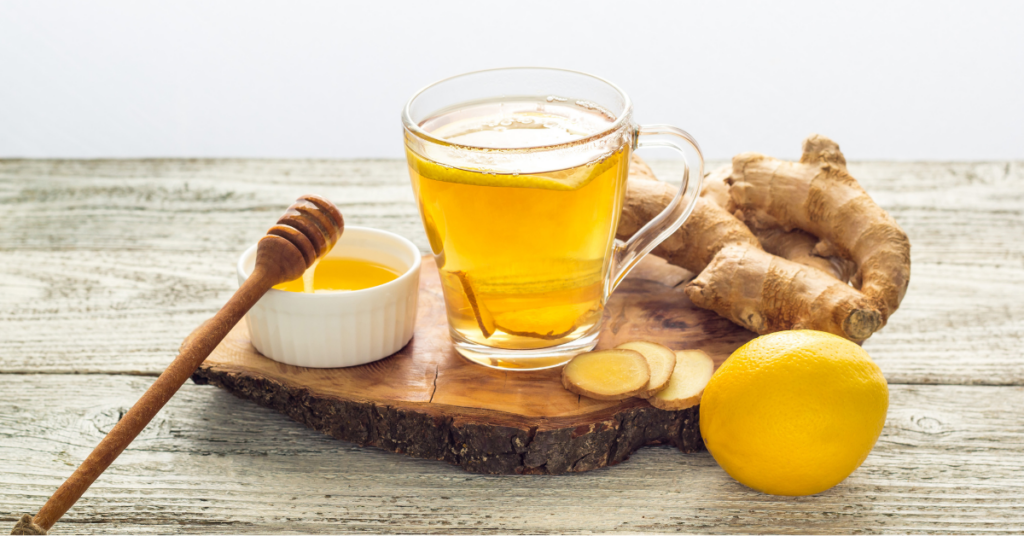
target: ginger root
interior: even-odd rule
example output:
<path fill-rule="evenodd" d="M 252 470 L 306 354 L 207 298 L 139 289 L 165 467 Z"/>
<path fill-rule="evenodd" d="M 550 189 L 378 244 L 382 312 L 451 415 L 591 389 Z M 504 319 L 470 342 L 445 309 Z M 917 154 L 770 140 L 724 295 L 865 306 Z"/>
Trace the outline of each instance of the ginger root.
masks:
<path fill-rule="evenodd" d="M 613 349 L 601 351 L 584 353 L 576 356 L 563 367 L 561 377 L 563 386 L 571 392 L 599 400 L 619 400 L 633 397 L 645 390 L 650 380 L 650 370 L 646 360 L 639 352 L 623 349 Z"/>
<path fill-rule="evenodd" d="M 825 243 L 821 249 L 853 261 L 858 267 L 852 283 L 866 296 L 877 304 L 882 314 L 883 325 L 899 305 L 907 290 L 910 273 L 910 246 L 908 237 L 890 216 L 878 206 L 848 172 L 845 158 L 834 141 L 818 134 L 804 140 L 800 163 L 785 162 L 756 153 L 744 153 L 734 158 L 732 175 L 727 179 L 731 199 L 742 213 L 744 221 L 773 221 L 787 230 L 797 228 L 817 236 Z"/>
<path fill-rule="evenodd" d="M 758 239 L 763 249 L 772 254 L 792 261 L 819 269 L 844 282 L 849 282 L 856 270 L 856 264 L 839 256 L 824 254 L 826 250 L 824 243 L 814 236 L 798 229 L 785 230 L 781 226 L 764 221 L 744 221 L 747 226 Z M 705 176 L 701 196 L 713 201 L 742 220 L 743 212 L 738 210 L 731 198 L 727 181 L 732 174 L 732 165 L 724 165 Z"/>
<path fill-rule="evenodd" d="M 760 334 L 789 329 L 813 329 L 833 333 L 860 342 L 882 327 L 903 296 L 909 276 L 909 242 L 890 217 L 874 204 L 845 169 L 845 161 L 833 141 L 814 135 L 806 143 L 801 165 L 785 163 L 759 155 L 743 154 L 734 159 L 732 172 L 722 185 L 728 186 L 729 200 L 723 199 L 722 190 L 711 181 L 683 226 L 653 251 L 670 262 L 700 275 L 683 288 L 695 305 L 711 310 L 744 327 Z M 674 186 L 646 179 L 651 174 L 648 167 L 634 165 L 618 230 L 619 238 L 629 237 L 664 208 L 676 193 Z M 863 293 L 847 284 L 844 277 L 851 271 L 846 261 L 857 265 L 854 284 L 864 280 Z M 829 267 L 810 257 L 846 259 Z M 769 247 L 763 244 L 751 229 L 757 229 Z M 765 251 L 769 248 L 794 260 Z M 844 227 L 854 229 L 858 233 L 843 232 Z"/>
<path fill-rule="evenodd" d="M 676 353 L 664 346 L 656 343 L 644 341 L 632 341 L 620 345 L 615 348 L 637 351 L 646 359 L 650 370 L 650 379 L 645 389 L 637 395 L 643 398 L 648 398 L 666 387 L 674 370 L 676 362 Z"/>
<path fill-rule="evenodd" d="M 647 400 L 654 407 L 665 410 L 681 410 L 697 405 L 700 401 L 701 396 L 714 371 L 714 362 L 706 353 L 700 350 L 685 350 L 676 352 L 676 365 L 667 386 Z"/>
<path fill-rule="evenodd" d="M 880 314 L 871 302 L 850 286 L 821 271 L 769 254 L 762 249 L 758 240 L 745 225 L 718 205 L 704 198 L 699 198 L 692 213 L 683 226 L 653 251 L 669 262 L 700 275 L 683 288 L 687 295 L 698 307 L 712 310 L 735 323 L 760 334 L 789 329 L 813 329 L 834 333 L 853 340 L 864 340 L 880 326 Z M 675 187 L 665 183 L 632 179 L 627 185 L 627 194 L 618 230 L 619 237 L 631 235 L 664 208 L 675 194 Z"/>

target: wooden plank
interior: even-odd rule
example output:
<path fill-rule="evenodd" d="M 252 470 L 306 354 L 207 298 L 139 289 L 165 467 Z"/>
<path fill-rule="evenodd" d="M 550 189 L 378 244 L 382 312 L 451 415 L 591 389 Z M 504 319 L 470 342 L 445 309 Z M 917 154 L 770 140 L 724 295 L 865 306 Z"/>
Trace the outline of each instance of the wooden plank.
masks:
<path fill-rule="evenodd" d="M 407 235 L 425 250 L 426 245 L 402 161 L 389 160 L 318 161 L 209 160 L 50 161 L 46 160 L 0 160 L 0 204 L 5 212 L 0 235 L 0 373 L 97 372 L 156 374 L 172 358 L 183 337 L 224 302 L 235 288 L 234 263 L 245 246 L 255 241 L 296 195 L 318 191 L 337 201 L 350 224 L 369 225 Z M 1024 163 L 862 163 L 849 166 L 869 191 L 906 229 L 912 240 L 913 269 L 909 294 L 889 325 L 865 344 L 892 382 L 1024 385 L 1024 208 Z M 653 161 L 652 166 L 663 179 L 678 174 L 678 163 Z"/>
<path fill-rule="evenodd" d="M 850 173 L 863 180 L 869 192 L 907 230 L 912 242 L 912 278 L 904 304 L 881 334 L 865 342 L 865 348 L 875 356 L 890 381 L 908 383 L 943 383 L 1024 385 L 1024 251 L 1024 164 L 1003 162 L 968 164 L 851 164 Z"/>
<path fill-rule="evenodd" d="M 272 532 L 551 533 L 615 532 L 786 533 L 886 533 L 1021 532 L 1024 528 L 1024 431 L 1024 388 L 983 386 L 892 386 L 890 414 L 882 438 L 863 466 L 839 486 L 816 496 L 801 498 L 772 497 L 752 491 L 731 480 L 706 453 L 685 455 L 671 448 L 646 448 L 616 467 L 567 476 L 498 477 L 465 473 L 457 467 L 353 446 L 316 433 L 273 412 L 236 399 L 217 388 L 188 384 L 58 525 L 53 533 L 263 533 Z M 0 523 L 14 524 L 15 516 L 38 508 L 152 380 L 128 376 L 1 375 L 4 389 L 0 410 Z"/>
<path fill-rule="evenodd" d="M 491 474 L 556 474 L 588 471 L 618 463 L 636 450 L 650 444 L 670 444 L 687 453 L 703 449 L 695 406 L 675 411 L 657 410 L 641 399 L 597 400 L 571 393 L 562 387 L 560 368 L 529 371 L 496 370 L 477 365 L 460 356 L 451 345 L 439 274 L 431 255 L 422 259 L 426 271 L 419 279 L 419 312 L 412 341 L 396 354 L 368 365 L 348 368 L 316 369 L 285 365 L 266 358 L 254 349 L 246 319 L 241 320 L 192 376 L 194 381 L 209 383 L 284 414 L 333 437 L 432 460 L 444 460 L 472 472 Z M 702 348 L 717 366 L 755 335 L 708 311 L 695 307 L 676 285 L 690 273 L 651 255 L 641 260 L 606 304 L 606 319 L 595 349 L 608 349 L 635 339 L 663 344 L 671 350 Z"/>
<path fill-rule="evenodd" d="M 237 287 L 233 267 L 244 248 L 258 239 L 297 195 L 319 191 L 337 201 L 349 224 L 379 227 L 410 237 L 423 248 L 426 242 L 401 162 L 171 161 L 0 161 L 0 203 L 5 211 L 0 248 L 0 370 L 15 372 L 126 372 L 156 374 L 173 356 L 183 337 L 220 307 Z"/>

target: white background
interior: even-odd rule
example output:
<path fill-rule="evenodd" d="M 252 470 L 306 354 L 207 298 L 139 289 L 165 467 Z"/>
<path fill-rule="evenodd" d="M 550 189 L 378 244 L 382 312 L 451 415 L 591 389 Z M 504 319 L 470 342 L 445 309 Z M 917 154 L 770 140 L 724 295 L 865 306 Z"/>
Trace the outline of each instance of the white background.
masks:
<path fill-rule="evenodd" d="M 66 2 L 1 0 L 0 5 L 0 157 L 402 157 L 399 112 L 406 99 L 423 85 L 460 72 L 500 66 L 541 65 L 583 70 L 613 80 L 633 97 L 639 121 L 673 123 L 696 135 L 710 159 L 752 150 L 783 157 L 797 156 L 801 139 L 815 131 L 836 139 L 851 160 L 975 160 L 1024 158 L 1024 2 L 813 2 L 793 1 L 711 3 L 626 1 L 391 1 L 361 0 L 357 2 L 145 1 Z"/>

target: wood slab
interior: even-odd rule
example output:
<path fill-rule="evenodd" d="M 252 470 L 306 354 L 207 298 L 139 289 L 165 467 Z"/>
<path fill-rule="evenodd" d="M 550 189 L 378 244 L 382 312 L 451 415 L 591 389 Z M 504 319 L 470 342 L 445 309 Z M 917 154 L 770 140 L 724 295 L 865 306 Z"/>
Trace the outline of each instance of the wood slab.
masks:
<path fill-rule="evenodd" d="M 215 384 L 241 397 L 278 411 L 314 429 L 343 440 L 418 457 L 447 461 L 473 472 L 496 474 L 555 474 L 586 471 L 619 463 L 642 445 L 671 444 L 688 453 L 704 449 L 698 426 L 698 407 L 673 412 L 656 409 L 643 400 L 599 401 L 569 393 L 560 384 L 560 368 L 527 372 L 495 370 L 469 362 L 456 353 L 450 342 L 439 275 L 430 256 L 423 258 L 417 324 L 412 341 L 398 353 L 380 361 L 358 367 L 331 369 L 314 369 L 281 364 L 260 355 L 251 344 L 245 320 L 241 321 L 192 377 L 197 384 Z M 652 340 L 677 350 L 698 348 L 710 353 L 717 365 L 755 335 L 691 303 L 679 286 L 692 275 L 652 255 L 639 264 L 608 301 L 598 348 L 609 348 L 630 340 Z"/>

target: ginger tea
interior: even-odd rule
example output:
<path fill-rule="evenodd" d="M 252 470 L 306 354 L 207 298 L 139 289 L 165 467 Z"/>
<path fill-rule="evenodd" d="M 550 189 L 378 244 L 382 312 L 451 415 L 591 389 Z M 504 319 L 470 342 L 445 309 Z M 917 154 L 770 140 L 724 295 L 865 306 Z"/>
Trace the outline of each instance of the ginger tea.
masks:
<path fill-rule="evenodd" d="M 428 238 L 439 268 L 453 338 L 503 350 L 536 349 L 558 345 L 596 330 L 602 316 L 613 243 L 624 194 L 630 149 L 627 142 L 581 164 L 542 171 L 499 170 L 482 159 L 479 166 L 445 166 L 408 150 L 411 178 Z M 614 119 L 597 108 L 549 99 L 516 101 L 482 102 L 433 116 L 419 125 L 433 136 L 459 145 L 508 149 L 547 146 L 583 140 L 607 129 Z M 516 364 L 489 362 L 491 366 L 512 367 Z"/>

